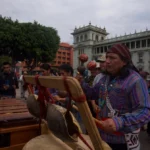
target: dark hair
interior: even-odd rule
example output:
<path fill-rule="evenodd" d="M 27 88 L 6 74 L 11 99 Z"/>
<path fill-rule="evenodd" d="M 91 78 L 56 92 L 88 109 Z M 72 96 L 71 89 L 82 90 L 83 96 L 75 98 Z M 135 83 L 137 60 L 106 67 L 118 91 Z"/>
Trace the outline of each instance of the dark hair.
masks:
<path fill-rule="evenodd" d="M 10 66 L 12 65 L 8 62 L 3 62 L 3 66 L 6 65 L 10 65 Z"/>
<path fill-rule="evenodd" d="M 127 59 L 124 57 L 120 55 L 119 56 L 121 59 L 123 61 L 127 64 L 121 68 L 120 72 L 120 76 L 124 78 L 128 76 L 130 72 L 130 70 L 133 70 L 137 72 L 138 73 L 139 73 L 138 69 L 133 65 L 132 61 Z"/>
<path fill-rule="evenodd" d="M 45 70 L 50 70 L 51 68 L 49 64 L 45 63 L 43 64 L 39 67 Z"/>
<path fill-rule="evenodd" d="M 70 65 L 66 64 L 62 64 L 62 65 L 58 67 L 60 68 L 58 69 L 63 70 L 68 73 L 71 73 L 71 76 L 73 76 L 73 69 Z"/>
<path fill-rule="evenodd" d="M 85 72 L 86 70 L 85 66 L 79 66 L 77 69 L 78 72 L 83 76 L 85 76 Z"/>
<path fill-rule="evenodd" d="M 120 71 L 120 76 L 121 78 L 125 78 L 130 74 L 130 70 L 133 70 L 139 73 L 136 67 L 133 65 L 129 63 L 126 64 L 128 65 L 123 66 Z"/>

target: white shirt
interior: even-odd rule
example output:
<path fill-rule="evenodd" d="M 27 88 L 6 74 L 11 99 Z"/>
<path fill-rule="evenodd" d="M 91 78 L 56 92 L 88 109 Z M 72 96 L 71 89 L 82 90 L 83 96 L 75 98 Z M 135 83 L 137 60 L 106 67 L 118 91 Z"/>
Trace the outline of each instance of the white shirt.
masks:
<path fill-rule="evenodd" d="M 95 76 L 93 83 L 93 86 L 95 86 L 104 75 L 105 74 L 101 73 L 97 75 L 96 74 L 96 78 Z"/>

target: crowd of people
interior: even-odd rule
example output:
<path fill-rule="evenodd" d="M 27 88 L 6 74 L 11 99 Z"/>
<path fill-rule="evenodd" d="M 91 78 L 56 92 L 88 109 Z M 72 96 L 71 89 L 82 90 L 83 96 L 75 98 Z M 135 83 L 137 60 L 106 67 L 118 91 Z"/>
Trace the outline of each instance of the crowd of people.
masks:
<path fill-rule="evenodd" d="M 149 76 L 146 72 L 140 71 L 134 66 L 132 62 L 131 57 L 129 50 L 125 45 L 119 44 L 115 44 L 108 50 L 106 54 L 101 55 L 96 61 L 92 61 L 88 63 L 87 67 L 83 66 L 79 66 L 76 73 L 73 72 L 73 68 L 69 64 L 64 64 L 59 67 L 59 72 L 53 73 L 51 66 L 48 64 L 41 64 L 41 70 L 40 75 L 45 76 L 68 76 L 75 77 L 79 82 L 84 92 L 92 114 L 94 118 L 100 119 L 103 127 L 98 129 L 103 140 L 107 142 L 113 150 L 127 150 L 131 149 L 136 150 L 140 150 L 139 134 L 140 130 L 144 125 L 148 123 L 147 132 L 150 136 L 150 80 Z M 0 76 L 0 95 L 2 96 L 15 97 L 15 89 L 18 88 L 17 80 L 15 76 L 14 72 L 11 71 L 11 65 L 7 62 L 3 64 L 3 70 Z M 64 91 L 60 91 L 56 89 L 49 89 L 50 92 L 55 100 L 56 104 L 66 107 L 68 100 L 68 94 Z M 78 113 L 76 111 L 74 114 L 78 120 L 81 126 L 83 125 Z M 22 87 L 21 92 L 21 97 L 25 97 L 23 89 Z M 35 88 L 34 92 L 38 95 L 38 89 Z M 84 133 L 87 133 L 83 126 Z M 88 76 L 88 72 L 90 72 L 90 76 Z M 20 77 L 20 81 L 22 81 L 22 77 Z M 26 72 L 22 73 L 26 75 Z"/>

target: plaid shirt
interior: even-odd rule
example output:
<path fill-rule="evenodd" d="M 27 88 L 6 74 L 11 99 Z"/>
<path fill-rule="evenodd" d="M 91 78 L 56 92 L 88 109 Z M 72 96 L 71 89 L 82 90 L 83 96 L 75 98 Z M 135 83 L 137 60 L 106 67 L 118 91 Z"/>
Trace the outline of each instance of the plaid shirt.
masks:
<path fill-rule="evenodd" d="M 113 109 L 118 111 L 118 116 L 113 117 L 113 119 L 116 125 L 117 131 L 119 131 L 125 133 L 131 133 L 136 130 L 140 128 L 150 120 L 150 98 L 149 98 L 147 86 L 142 78 L 139 74 L 134 71 L 130 71 L 130 73 L 127 77 L 123 78 L 118 77 L 112 80 L 110 78 L 108 75 L 104 75 L 104 77 L 100 79 L 100 81 L 93 87 L 87 86 L 89 85 L 85 83 L 81 83 L 81 85 L 87 97 L 92 100 L 97 100 L 99 105 L 100 104 L 105 100 L 106 96 L 105 84 L 106 78 L 109 78 L 107 89 L 108 96 Z M 119 136 L 108 134 L 99 129 L 101 136 L 103 140 L 109 143 L 114 143 L 116 144 L 125 143 L 125 139 L 124 136 Z M 110 111 L 106 105 L 106 102 L 105 104 L 101 109 L 101 111 L 99 115 L 103 118 L 108 117 L 108 114 Z"/>

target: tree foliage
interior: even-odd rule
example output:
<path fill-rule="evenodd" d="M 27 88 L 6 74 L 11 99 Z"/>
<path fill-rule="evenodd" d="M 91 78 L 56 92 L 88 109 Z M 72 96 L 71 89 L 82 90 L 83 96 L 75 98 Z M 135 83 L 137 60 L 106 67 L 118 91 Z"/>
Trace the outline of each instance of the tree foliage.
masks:
<path fill-rule="evenodd" d="M 19 23 L 18 20 L 14 21 L 10 18 L 8 18 L 0 16 L 0 55 L 4 55 L 12 57 L 13 61 L 21 61 L 25 59 L 26 59 L 30 60 L 34 58 L 37 61 L 45 62 L 49 62 L 53 60 L 59 47 L 59 45 L 60 39 L 58 35 L 57 30 L 51 27 L 46 27 L 37 23 L 35 20 L 34 23 Z"/>
<path fill-rule="evenodd" d="M 12 63 L 12 61 L 11 57 L 7 56 L 0 56 L 0 69 L 2 65 L 5 61 L 6 62 Z"/>

